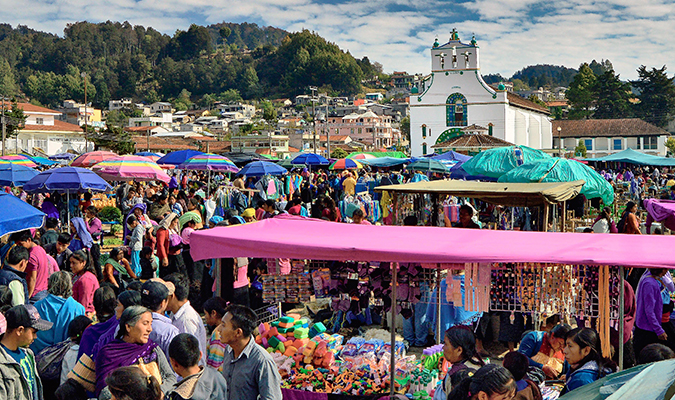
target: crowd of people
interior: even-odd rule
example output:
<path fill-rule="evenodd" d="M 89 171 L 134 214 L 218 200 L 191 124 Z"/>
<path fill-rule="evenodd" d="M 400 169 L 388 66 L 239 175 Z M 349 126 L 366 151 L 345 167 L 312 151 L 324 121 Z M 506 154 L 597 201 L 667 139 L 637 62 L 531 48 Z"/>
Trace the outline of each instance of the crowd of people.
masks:
<path fill-rule="evenodd" d="M 249 223 L 287 213 L 338 222 L 370 224 L 368 210 L 359 207 L 342 216 L 338 202 L 346 196 L 356 196 L 358 186 L 373 181 L 381 185 L 439 178 L 416 173 L 336 172 L 301 170 L 288 174 L 292 189 L 284 197 L 246 196 L 231 207 L 219 210 L 215 200 L 224 184 L 240 190 L 259 189 L 257 180 L 238 176 L 231 182 L 221 173 L 209 178 L 202 172 L 176 172 L 169 184 L 129 182 L 116 185 L 114 196 L 121 216 L 123 246 L 103 246 L 104 226 L 89 192 L 68 201 L 58 193 L 29 195 L 17 188 L 16 195 L 48 214 L 44 227 L 12 233 L 0 250 L 0 397 L 24 400 L 57 399 L 77 400 L 90 398 L 128 400 L 155 399 L 281 399 L 281 379 L 272 357 L 253 340 L 257 317 L 253 310 L 262 306 L 260 276 L 266 272 L 265 261 L 243 258 L 195 261 L 190 254 L 190 236 L 196 230 Z M 453 365 L 436 392 L 435 399 L 540 399 L 539 384 L 545 379 L 562 379 L 568 392 L 617 370 L 615 362 L 602 356 L 600 338 L 593 329 L 550 323 L 545 329 L 524 333 L 518 350 L 507 353 L 501 366 L 484 363 L 482 339 L 465 327 L 451 327 L 445 334 L 444 358 Z M 654 269 L 640 273 L 634 289 L 627 285 L 626 303 L 628 338 L 623 342 L 641 363 L 674 357 L 675 331 L 671 321 L 672 302 L 665 302 L 675 290 L 668 270 Z M 609 209 L 604 209 L 593 224 L 592 232 L 640 234 L 636 211 L 641 199 L 654 189 L 675 198 L 675 184 L 668 170 L 601 171 L 615 186 L 627 184 L 636 201 L 628 203 L 618 222 L 613 220 Z M 445 219 L 445 225 L 477 229 L 476 210 L 466 203 L 459 208 L 459 223 Z M 415 331 L 412 318 L 405 318 L 410 343 L 424 344 Z M 406 225 L 417 225 L 417 218 L 410 216 L 404 220 Z M 217 279 L 216 264 L 222 269 Z"/>

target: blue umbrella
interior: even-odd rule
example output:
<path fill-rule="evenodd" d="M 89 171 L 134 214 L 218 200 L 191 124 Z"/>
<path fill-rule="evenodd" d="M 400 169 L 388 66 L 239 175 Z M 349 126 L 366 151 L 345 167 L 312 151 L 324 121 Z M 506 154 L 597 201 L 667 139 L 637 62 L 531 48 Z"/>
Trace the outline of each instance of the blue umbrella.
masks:
<path fill-rule="evenodd" d="M 157 164 L 169 164 L 178 166 L 186 161 L 192 157 L 197 155 L 206 154 L 200 151 L 192 150 L 181 150 L 179 151 L 172 152 L 165 155 L 158 160 L 157 159 Z"/>
<path fill-rule="evenodd" d="M 140 152 L 133 154 L 137 156 L 150 157 L 158 157 L 160 158 L 164 156 L 161 154 L 146 151 L 144 152 Z"/>
<path fill-rule="evenodd" d="M 71 160 L 77 157 L 77 155 L 69 153 L 62 153 L 51 156 L 49 156 L 50 159 L 55 160 Z"/>
<path fill-rule="evenodd" d="M 42 172 L 34 177 L 24 185 L 23 189 L 27 192 L 48 192 L 53 191 L 73 193 L 86 190 L 99 191 L 105 191 L 113 189 L 108 183 L 91 170 L 77 167 L 61 167 Z"/>
<path fill-rule="evenodd" d="M 0 192 L 0 236 L 10 233 L 21 231 L 27 229 L 42 227 L 46 214 L 27 203 L 8 193 Z"/>
<path fill-rule="evenodd" d="M 331 163 L 327 159 L 317 154 L 311 153 L 302 153 L 295 157 L 291 162 L 291 164 L 304 164 L 309 166 L 324 165 L 328 165 Z"/>
<path fill-rule="evenodd" d="M 440 155 L 435 155 L 430 158 L 439 161 L 444 160 L 448 160 L 462 162 L 467 161 L 473 157 L 466 155 L 453 151 L 449 151 Z"/>
<path fill-rule="evenodd" d="M 286 169 L 272 162 L 262 161 L 254 161 L 244 166 L 238 173 L 238 175 L 244 175 L 248 177 L 252 177 L 268 175 L 281 175 L 289 172 Z"/>
<path fill-rule="evenodd" d="M 28 158 L 36 164 L 50 166 L 58 163 L 58 162 L 47 159 L 47 158 L 28 155 L 29 154 L 22 153 L 22 155 Z"/>
<path fill-rule="evenodd" d="M 8 163 L 6 164 L 0 164 L 0 186 L 22 186 L 29 181 L 39 173 L 32 168 L 12 163 Z"/>

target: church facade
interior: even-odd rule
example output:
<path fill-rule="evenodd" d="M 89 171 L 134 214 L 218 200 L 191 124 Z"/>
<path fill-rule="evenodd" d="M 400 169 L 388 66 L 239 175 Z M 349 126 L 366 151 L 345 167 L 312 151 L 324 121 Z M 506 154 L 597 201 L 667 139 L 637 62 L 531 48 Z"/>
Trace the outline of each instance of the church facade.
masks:
<path fill-rule="evenodd" d="M 473 124 L 485 128 L 488 134 L 517 145 L 523 145 L 538 149 L 552 149 L 552 133 L 550 113 L 546 108 L 507 91 L 503 84 L 493 87 L 485 83 L 480 72 L 479 48 L 474 37 L 469 44 L 461 42 L 458 34 L 454 29 L 450 37 L 450 41 L 442 45 L 436 40 L 431 50 L 431 74 L 425 77 L 413 91 L 410 98 L 410 116 L 411 156 L 418 156 L 433 153 L 432 146 L 467 133 L 463 129 Z"/>

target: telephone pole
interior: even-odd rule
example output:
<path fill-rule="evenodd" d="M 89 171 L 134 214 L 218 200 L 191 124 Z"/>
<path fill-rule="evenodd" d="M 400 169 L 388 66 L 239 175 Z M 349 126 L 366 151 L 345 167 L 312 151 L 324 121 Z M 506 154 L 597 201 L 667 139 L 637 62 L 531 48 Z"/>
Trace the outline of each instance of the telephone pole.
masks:
<path fill-rule="evenodd" d="M 2 150 L 2 156 L 5 156 L 6 146 L 6 129 L 5 108 L 5 98 L 3 94 L 2 99 Z"/>
<path fill-rule="evenodd" d="M 313 137 L 313 149 L 315 154 L 317 153 L 316 132 L 316 123 L 315 104 L 314 106 L 315 98 L 315 92 L 316 92 L 318 88 L 314 86 L 310 86 L 309 88 L 312 93 L 311 101 L 312 103 L 312 109 L 313 131 L 312 133 Z"/>
<path fill-rule="evenodd" d="M 82 72 L 80 77 L 84 78 L 84 106 L 85 110 L 84 115 L 84 128 L 85 144 L 85 148 L 84 153 L 88 153 L 88 139 L 87 118 L 87 80 L 86 78 L 87 76 L 85 72 Z"/>

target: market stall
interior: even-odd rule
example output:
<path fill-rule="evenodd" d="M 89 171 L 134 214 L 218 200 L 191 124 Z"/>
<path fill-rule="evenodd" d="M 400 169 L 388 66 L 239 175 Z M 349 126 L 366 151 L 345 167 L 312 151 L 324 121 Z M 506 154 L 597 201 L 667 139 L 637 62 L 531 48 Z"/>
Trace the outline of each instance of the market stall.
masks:
<path fill-rule="evenodd" d="M 470 289 L 478 301 L 470 300 L 476 309 L 484 309 L 489 301 L 490 276 L 495 265 L 507 263 L 520 263 L 521 269 L 541 270 L 540 277 L 556 268 L 573 273 L 575 269 L 561 266 L 585 266 L 577 269 L 576 276 L 580 277 L 590 271 L 598 273 L 590 278 L 602 282 L 603 289 L 598 301 L 600 334 L 609 329 L 610 307 L 606 300 L 612 290 L 613 274 L 611 266 L 618 266 L 618 276 L 623 276 L 623 266 L 674 267 L 675 261 L 659 249 L 670 244 L 670 238 L 615 235 L 578 235 L 554 233 L 453 229 L 428 227 L 376 226 L 335 223 L 298 217 L 283 216 L 254 223 L 194 232 L 191 241 L 191 252 L 195 259 L 242 257 L 275 258 L 391 263 L 391 304 L 397 304 L 398 263 L 420 263 L 448 269 L 466 269 L 473 282 Z M 394 369 L 401 366 L 396 354 L 394 323 L 392 327 L 390 346 L 389 375 L 399 379 Z M 623 333 L 623 285 L 618 285 L 618 313 L 620 337 Z M 283 321 L 286 330 L 278 341 L 289 340 L 288 328 L 297 324 L 304 330 L 306 321 L 294 319 Z M 557 295 L 549 290 L 537 292 L 538 302 L 546 302 L 546 296 Z M 322 353 L 322 358 L 331 343 L 331 338 L 325 338 Z M 390 320 L 395 321 L 398 307 L 390 307 Z M 388 389 L 393 394 L 397 386 L 388 385 Z M 263 326 L 261 334 L 264 338 L 267 327 Z M 552 280 L 546 284 L 549 289 L 554 286 Z M 278 322 L 275 333 L 280 334 Z"/>
<path fill-rule="evenodd" d="M 476 199 L 487 203 L 515 207 L 543 207 L 543 220 L 548 221 L 550 212 L 556 212 L 556 207 L 551 211 L 551 205 L 563 203 L 577 196 L 581 191 L 585 181 L 579 180 L 570 182 L 536 183 L 505 183 L 451 180 L 439 180 L 428 182 L 418 182 L 400 185 L 390 185 L 375 187 L 376 191 L 388 193 L 387 197 L 392 197 L 392 205 L 391 210 L 394 214 L 393 222 L 402 221 L 403 217 L 410 212 L 415 213 L 421 222 L 428 218 L 430 226 L 436 226 L 443 222 L 438 216 L 439 205 L 443 207 L 443 212 L 448 216 L 451 212 L 449 203 L 440 203 L 439 196 L 451 196 Z M 429 195 L 428 199 L 423 197 Z"/>

